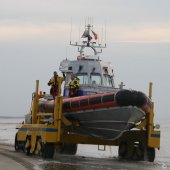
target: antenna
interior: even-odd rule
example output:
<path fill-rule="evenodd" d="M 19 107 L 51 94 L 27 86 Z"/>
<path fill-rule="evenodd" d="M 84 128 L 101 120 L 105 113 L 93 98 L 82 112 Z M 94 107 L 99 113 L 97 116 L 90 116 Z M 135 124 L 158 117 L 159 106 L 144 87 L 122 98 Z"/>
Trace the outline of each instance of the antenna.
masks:
<path fill-rule="evenodd" d="M 93 31 L 93 17 L 86 17 L 85 20 L 85 30 L 82 36 L 80 38 L 80 25 L 79 28 L 78 32 L 79 36 L 78 42 L 72 43 L 70 40 L 70 45 L 72 46 L 76 46 L 78 47 L 78 51 L 80 54 L 81 57 L 84 53 L 84 49 L 87 48 L 91 48 L 93 50 L 94 54 L 94 56 L 97 56 L 97 54 L 102 53 L 102 48 L 106 48 L 106 43 L 105 46 L 101 46 L 103 45 L 98 42 L 97 44 L 96 41 L 98 41 L 98 34 Z M 102 42 L 104 38 L 103 36 L 104 32 L 103 31 L 104 26 L 103 24 L 102 31 Z M 86 38 L 86 40 L 83 40 L 81 44 L 80 42 L 81 38 Z M 71 34 L 69 35 L 72 35 L 72 27 L 71 28 Z M 72 26 L 72 22 L 71 25 Z"/>
<path fill-rule="evenodd" d="M 84 17 L 85 27 L 86 25 L 86 18 Z"/>
<path fill-rule="evenodd" d="M 101 44 L 103 44 L 103 27 L 102 25 L 101 34 Z"/>
<path fill-rule="evenodd" d="M 68 49 L 66 44 L 66 60 L 68 57 Z"/>
<path fill-rule="evenodd" d="M 106 27 L 107 21 L 105 19 L 105 48 L 106 46 Z"/>
<path fill-rule="evenodd" d="M 78 37 L 78 43 L 80 43 L 80 25 L 82 24 L 79 24 Z"/>
<path fill-rule="evenodd" d="M 71 45 L 72 33 L 72 16 L 70 19 L 71 24 L 70 33 L 70 43 Z"/>

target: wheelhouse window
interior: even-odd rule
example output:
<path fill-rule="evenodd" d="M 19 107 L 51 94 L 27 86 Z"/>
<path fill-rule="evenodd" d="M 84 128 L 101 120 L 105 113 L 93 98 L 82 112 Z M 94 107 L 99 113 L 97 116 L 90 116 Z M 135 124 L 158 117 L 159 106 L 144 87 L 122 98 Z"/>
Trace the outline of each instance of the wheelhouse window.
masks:
<path fill-rule="evenodd" d="M 101 75 L 97 73 L 91 73 L 90 78 L 90 80 L 91 84 L 96 85 L 94 84 L 98 85 L 101 85 L 102 84 L 101 79 Z"/>
<path fill-rule="evenodd" d="M 78 77 L 80 81 L 80 85 L 88 84 L 88 74 L 86 73 L 78 73 L 77 76 Z"/>
<path fill-rule="evenodd" d="M 68 85 L 71 80 L 71 74 L 73 73 L 68 73 L 66 74 L 65 85 Z"/>
<path fill-rule="evenodd" d="M 105 86 L 109 87 L 113 87 L 113 84 L 112 77 L 106 74 L 104 74 L 103 77 L 103 82 Z"/>

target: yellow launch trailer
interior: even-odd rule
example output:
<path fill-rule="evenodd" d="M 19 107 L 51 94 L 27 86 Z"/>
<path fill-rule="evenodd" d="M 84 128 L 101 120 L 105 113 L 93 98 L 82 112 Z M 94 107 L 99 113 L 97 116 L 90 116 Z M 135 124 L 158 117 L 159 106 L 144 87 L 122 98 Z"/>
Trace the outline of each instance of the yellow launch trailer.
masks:
<path fill-rule="evenodd" d="M 41 96 L 38 94 L 39 82 L 37 79 L 36 83 L 36 90 L 33 100 L 31 112 L 32 121 L 29 125 L 24 123 L 17 126 L 18 130 L 16 134 L 15 141 L 15 150 L 18 151 L 22 149 L 26 154 L 39 154 L 46 158 L 52 158 L 55 152 L 68 154 L 75 155 L 77 148 L 77 144 L 85 144 L 106 145 L 117 146 L 119 147 L 118 152 L 119 157 L 124 159 L 141 160 L 147 160 L 153 162 L 155 158 L 155 148 L 160 149 L 160 130 L 155 130 L 154 119 L 154 104 L 152 101 L 152 107 L 150 111 L 146 116 L 144 120 L 137 126 L 135 130 L 130 130 L 126 132 L 119 138 L 115 140 L 108 140 L 100 139 L 96 137 L 86 136 L 85 135 L 68 133 L 65 129 L 68 126 L 79 126 L 79 122 L 72 122 L 67 119 L 62 113 L 62 104 L 63 98 L 61 95 L 61 89 L 62 77 L 59 77 L 58 82 L 58 95 L 55 99 L 54 113 L 38 113 L 38 101 Z M 150 83 L 149 88 L 149 98 L 152 99 L 152 83 Z M 52 118 L 46 121 L 46 117 Z"/>
<path fill-rule="evenodd" d="M 37 153 L 39 154 L 42 153 L 43 157 L 48 158 L 52 158 L 54 153 L 55 144 L 59 143 L 60 141 L 61 131 L 62 111 L 62 103 L 61 88 L 62 78 L 59 78 L 58 85 L 60 87 L 58 90 L 59 94 L 55 99 L 55 104 L 54 113 L 42 113 L 38 112 L 38 101 L 41 96 L 38 93 L 39 82 L 37 79 L 36 84 L 36 91 L 33 100 L 31 112 L 32 121 L 31 124 L 22 124 L 18 125 L 18 131 L 16 135 L 15 142 L 15 149 L 17 150 L 21 148 L 23 149 L 26 154 L 30 154 Z M 50 116 L 52 118 L 50 122 L 46 122 L 45 119 L 46 116 Z"/>

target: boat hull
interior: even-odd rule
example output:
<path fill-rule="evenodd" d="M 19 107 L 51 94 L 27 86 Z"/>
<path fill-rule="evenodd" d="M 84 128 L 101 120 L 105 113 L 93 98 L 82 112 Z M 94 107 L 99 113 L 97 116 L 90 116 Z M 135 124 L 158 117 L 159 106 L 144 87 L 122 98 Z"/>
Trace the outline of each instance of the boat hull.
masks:
<path fill-rule="evenodd" d="M 98 137 L 104 139 L 115 139 L 122 135 L 122 133 L 126 131 L 135 127 L 136 123 L 140 122 L 148 111 L 143 106 L 151 107 L 147 103 L 147 98 L 141 93 L 139 93 L 141 97 L 138 100 L 138 93 L 133 94 L 132 92 L 128 90 L 117 92 L 117 94 L 112 92 L 100 94 L 90 95 L 63 99 L 63 113 L 65 117 L 71 121 L 74 120 L 78 122 L 80 126 L 69 126 L 65 128 L 69 132 L 81 134 L 85 135 Z M 54 100 L 48 100 L 43 98 L 39 100 L 39 112 L 44 113 L 54 113 Z"/>
<path fill-rule="evenodd" d="M 81 126 L 75 127 L 66 128 L 71 132 L 85 135 L 92 136 L 104 139 L 111 139 L 109 140 L 115 139 L 119 137 L 126 131 L 133 128 L 139 122 L 144 118 L 145 114 L 142 110 L 136 107 L 129 106 L 127 107 L 122 107 L 108 108 L 92 110 L 79 111 L 75 112 L 65 112 L 64 115 L 70 120 L 77 120 Z"/>

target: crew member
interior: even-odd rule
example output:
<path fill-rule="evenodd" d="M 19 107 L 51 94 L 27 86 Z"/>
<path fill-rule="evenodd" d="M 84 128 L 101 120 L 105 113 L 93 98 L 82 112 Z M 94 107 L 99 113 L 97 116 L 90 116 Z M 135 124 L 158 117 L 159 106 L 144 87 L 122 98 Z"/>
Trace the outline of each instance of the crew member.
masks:
<path fill-rule="evenodd" d="M 59 95 L 58 94 L 58 81 L 59 77 L 56 71 L 54 71 L 54 73 L 53 77 L 49 80 L 48 85 L 51 86 L 50 93 L 53 97 L 55 100 L 55 96 Z M 62 81 L 66 80 L 65 79 L 65 75 L 63 72 L 63 80 Z"/>
<path fill-rule="evenodd" d="M 78 77 L 74 74 L 72 74 L 71 77 L 71 82 L 69 84 L 69 97 L 74 97 L 78 96 L 79 88 L 79 82 L 80 82 L 79 78 L 76 78 Z"/>

